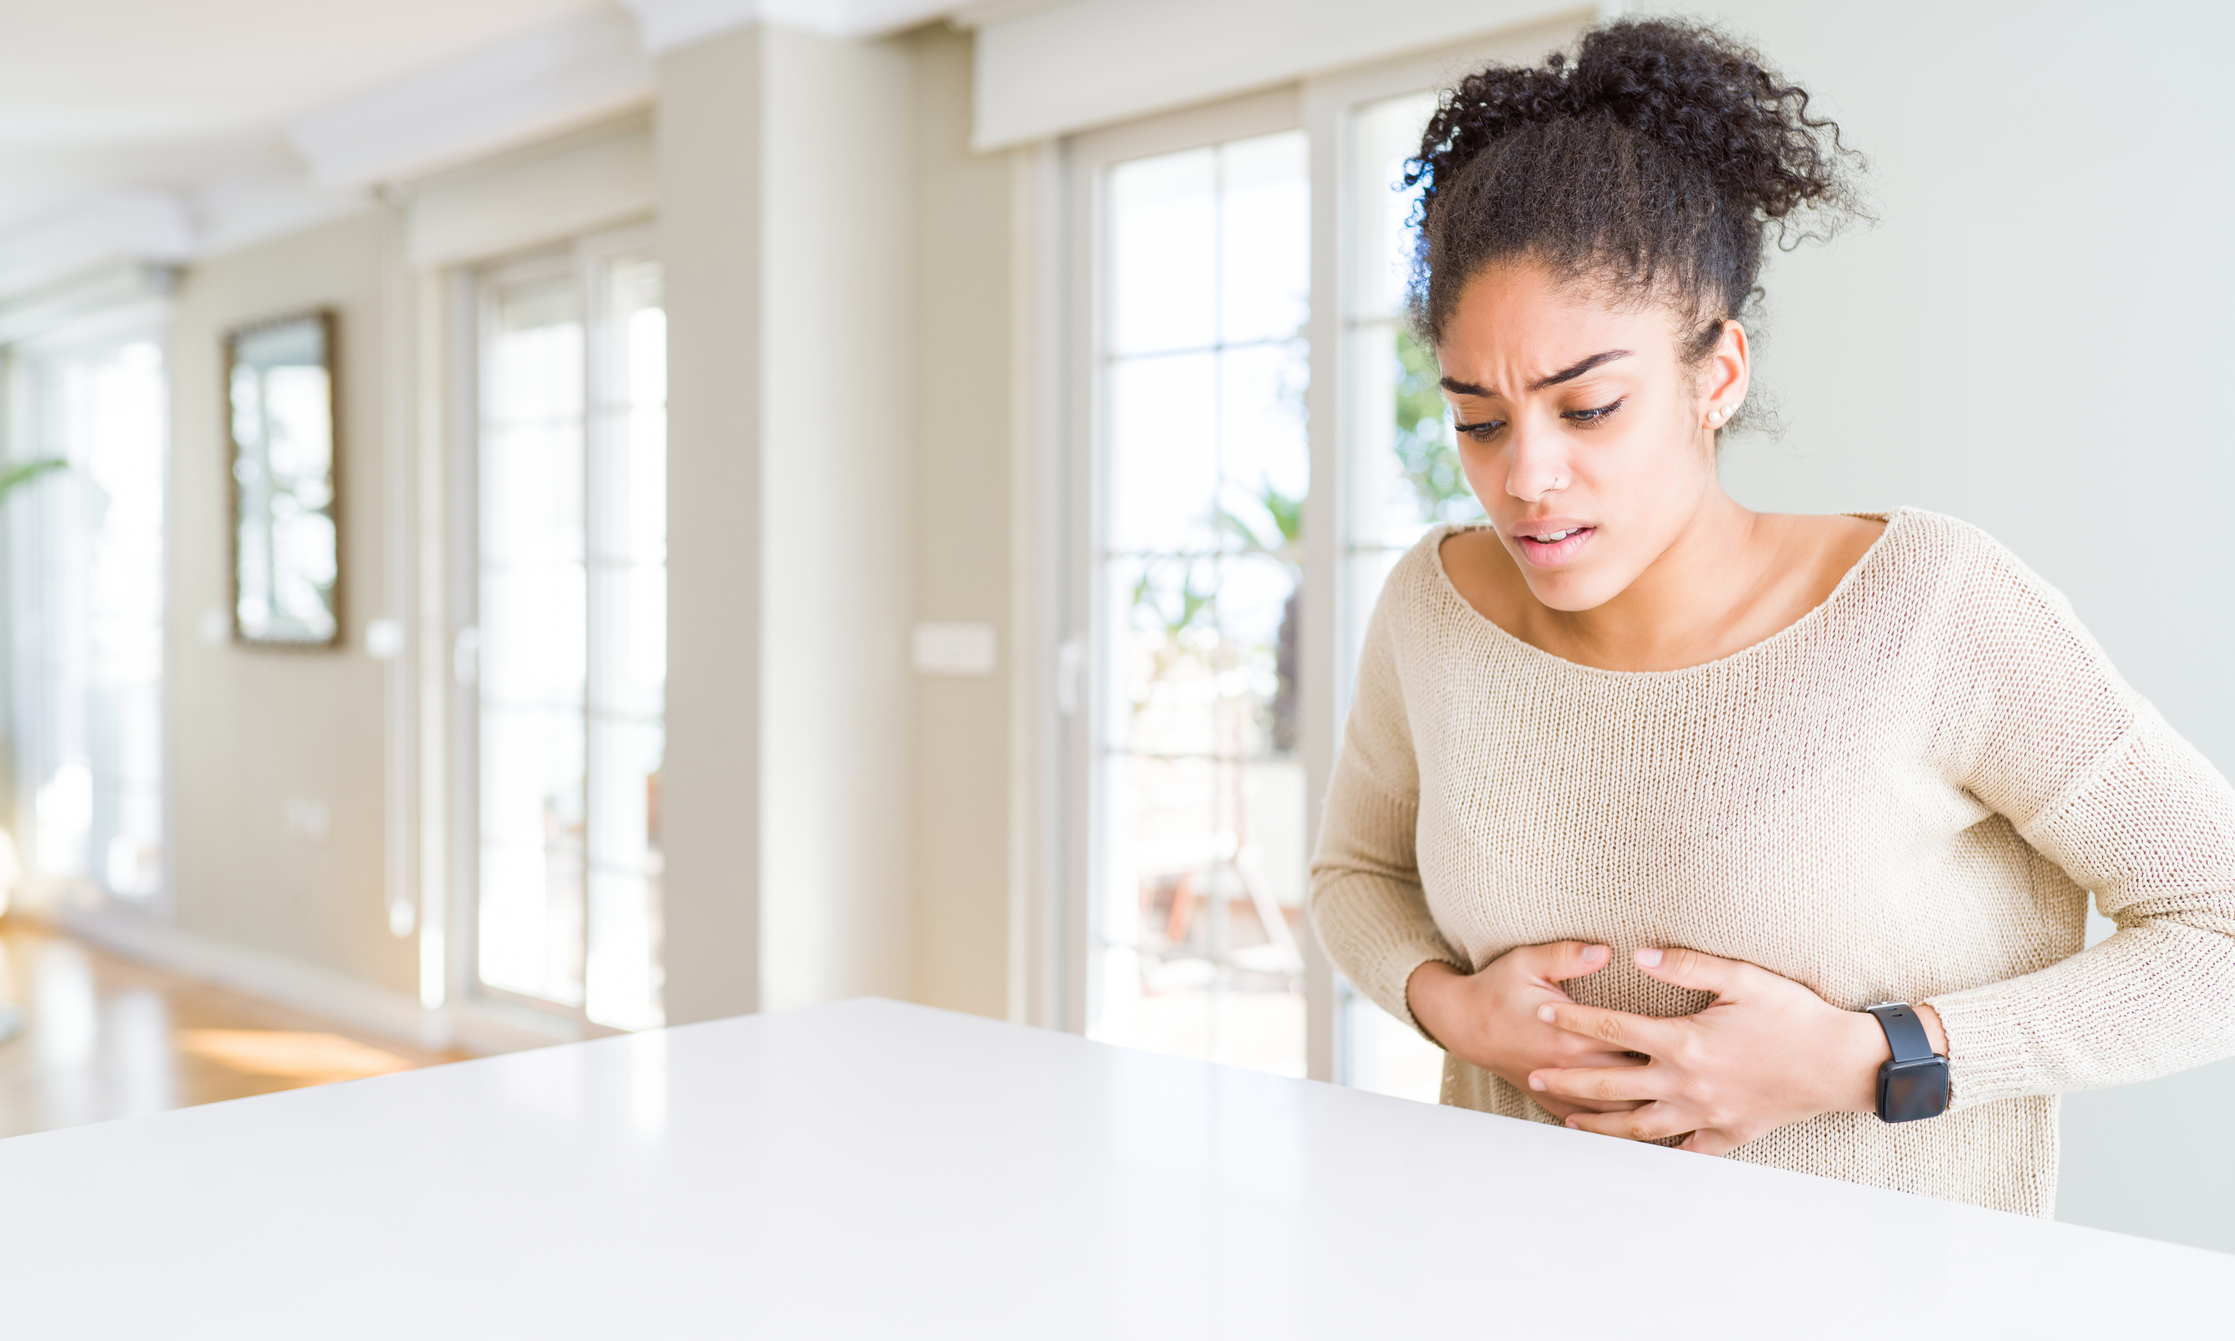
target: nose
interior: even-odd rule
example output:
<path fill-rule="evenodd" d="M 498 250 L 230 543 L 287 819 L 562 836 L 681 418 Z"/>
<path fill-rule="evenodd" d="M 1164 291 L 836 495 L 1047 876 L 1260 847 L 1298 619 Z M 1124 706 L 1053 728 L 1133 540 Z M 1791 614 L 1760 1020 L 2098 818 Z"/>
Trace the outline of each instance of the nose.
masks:
<path fill-rule="evenodd" d="M 1569 476 L 1564 451 L 1557 434 L 1540 430 L 1524 422 L 1518 420 L 1510 427 L 1508 441 L 1509 463 L 1505 487 L 1508 494 L 1524 502 L 1533 503 L 1566 486 Z"/>

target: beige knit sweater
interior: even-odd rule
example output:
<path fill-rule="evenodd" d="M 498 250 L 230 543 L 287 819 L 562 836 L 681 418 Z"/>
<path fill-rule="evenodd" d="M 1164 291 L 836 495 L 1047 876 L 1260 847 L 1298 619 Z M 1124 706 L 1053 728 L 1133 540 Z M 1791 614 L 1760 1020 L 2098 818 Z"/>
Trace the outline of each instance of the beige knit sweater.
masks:
<path fill-rule="evenodd" d="M 1733 1158 L 2038 1215 L 2052 1213 L 2057 1164 L 2056 1093 L 2140 1080 L 2235 1053 L 2235 791 L 2118 676 L 2062 597 L 1981 531 L 1953 519 L 1905 508 L 1822 606 L 1763 643 L 1694 669 L 1639 673 L 1584 668 L 1524 644 L 1475 612 L 1448 581 L 1433 531 L 1394 569 L 1371 622 L 1312 874 L 1314 924 L 1334 961 L 1364 994 L 1407 1023 L 1406 979 L 1430 958 L 1475 971 L 1515 946 L 1577 938 L 1613 946 L 1611 967 L 1564 985 L 1581 1002 L 1659 1016 L 1691 1013 L 1708 998 L 1648 979 L 1628 959 L 1638 946 L 1686 946 L 1770 968 L 1849 1010 L 1885 1000 L 1933 1003 L 1949 1034 L 1952 1110 L 1938 1119 L 1888 1126 L 1869 1114 L 1826 1114 L 1742 1146 Z M 1443 1102 L 1552 1122 L 1524 1091 L 1447 1056 Z M 2120 931 L 2083 952 L 2087 890 Z"/>

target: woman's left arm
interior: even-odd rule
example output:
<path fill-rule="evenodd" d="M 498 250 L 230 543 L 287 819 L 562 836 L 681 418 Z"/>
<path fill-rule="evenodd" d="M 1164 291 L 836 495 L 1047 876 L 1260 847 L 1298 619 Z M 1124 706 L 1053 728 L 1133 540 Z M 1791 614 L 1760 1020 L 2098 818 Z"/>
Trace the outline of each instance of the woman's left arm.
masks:
<path fill-rule="evenodd" d="M 1935 693 L 1952 779 L 2010 820 L 2023 840 L 2064 870 L 2120 929 L 2103 942 L 2033 973 L 1929 998 L 1920 1012 L 1951 1067 L 1951 1108 L 2140 1081 L 2235 1054 L 2235 788 L 2120 678 L 2060 595 L 2000 550 L 1969 575 L 1957 659 Z M 1558 1096 L 1650 1100 L 1631 1112 L 1581 1116 L 1570 1125 L 1646 1140 L 1692 1132 L 1685 1148 L 1719 1152 L 1824 1111 L 1872 1111 L 1876 1065 L 1890 1054 L 1875 1019 L 1828 1005 L 1805 987 L 1755 966 L 1671 949 L 1646 973 L 1718 995 L 1699 1015 L 1661 1021 L 1580 1006 L 1559 1006 L 1560 1025 L 1654 1057 L 1654 1065 L 1617 1071 L 1536 1072 L 1531 1082 Z M 2044 934 L 2019 918 L 2006 929 L 2014 938 Z"/>
<path fill-rule="evenodd" d="M 2013 1097 L 2111 1086 L 2152 1078 L 2235 1054 L 2235 789 L 2147 703 L 2136 699 L 2130 726 L 2096 765 L 2020 823 L 2020 833 L 2037 851 L 2062 867 L 2120 929 L 2102 943 L 2037 972 L 1930 999 L 1948 1037 L 1954 1108 Z"/>

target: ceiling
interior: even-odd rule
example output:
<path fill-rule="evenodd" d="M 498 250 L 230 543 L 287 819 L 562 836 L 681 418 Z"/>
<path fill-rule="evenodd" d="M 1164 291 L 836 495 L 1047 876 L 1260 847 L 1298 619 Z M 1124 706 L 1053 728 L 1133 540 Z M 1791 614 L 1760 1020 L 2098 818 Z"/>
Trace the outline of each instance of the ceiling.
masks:
<path fill-rule="evenodd" d="M 606 0 L 67 0 L 0 0 L 0 229 L 118 186 L 184 189 L 215 177 L 275 170 L 290 161 L 279 132 L 289 120 L 570 17 L 613 8 Z"/>
<path fill-rule="evenodd" d="M 87 232 L 136 232 L 143 240 L 123 249 L 180 259 L 357 206 L 368 186 L 439 164 L 443 151 L 470 154 L 650 95 L 650 54 L 756 20 L 857 38 L 893 32 L 944 16 L 999 15 L 1045 7 L 1052 0 L 0 0 L 0 292 L 112 246 Z"/>

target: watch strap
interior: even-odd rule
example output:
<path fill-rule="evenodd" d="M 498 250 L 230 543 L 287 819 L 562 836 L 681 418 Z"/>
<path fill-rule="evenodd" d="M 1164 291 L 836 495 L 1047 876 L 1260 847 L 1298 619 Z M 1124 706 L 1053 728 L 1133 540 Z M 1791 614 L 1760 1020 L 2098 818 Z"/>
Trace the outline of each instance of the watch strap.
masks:
<path fill-rule="evenodd" d="M 1937 1055 L 1914 1008 L 1906 1004 L 1888 1003 L 1866 1007 L 1881 1026 L 1892 1050 L 1893 1060 L 1898 1063 L 1928 1059 Z"/>

